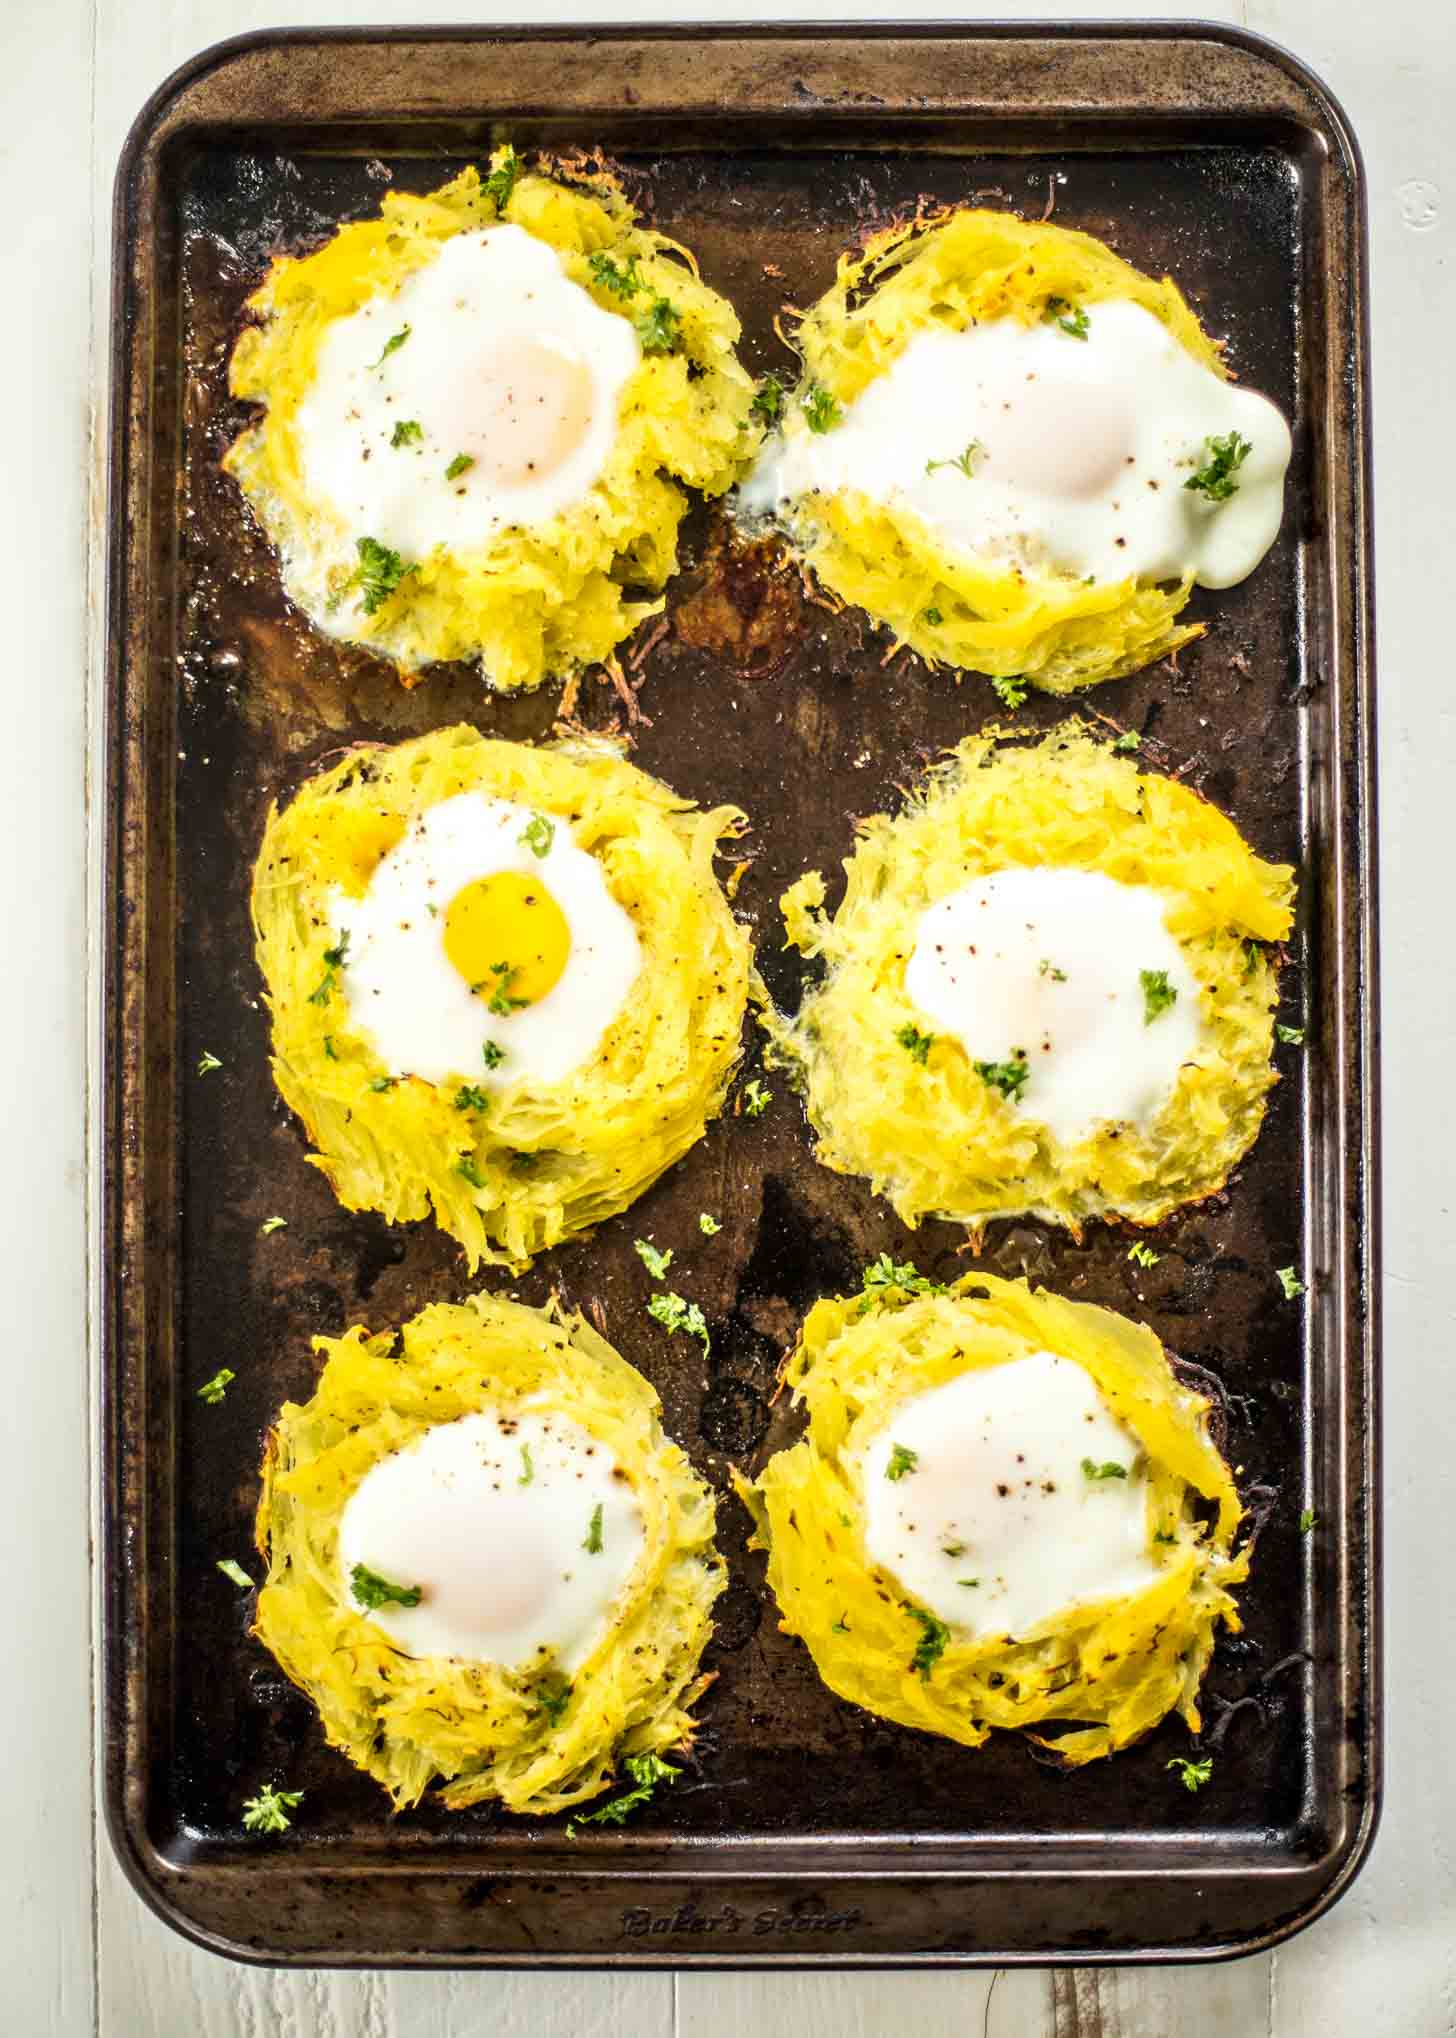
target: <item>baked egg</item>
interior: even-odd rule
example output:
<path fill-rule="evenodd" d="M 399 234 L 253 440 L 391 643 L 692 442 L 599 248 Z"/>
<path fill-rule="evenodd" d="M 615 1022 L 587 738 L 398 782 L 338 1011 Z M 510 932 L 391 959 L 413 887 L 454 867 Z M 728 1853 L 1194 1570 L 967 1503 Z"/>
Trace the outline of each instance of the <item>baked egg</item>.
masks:
<path fill-rule="evenodd" d="M 553 1813 L 598 1795 L 622 1761 L 685 1744 L 694 1732 L 690 1710 L 708 1681 L 698 1670 L 725 1572 L 713 1544 L 713 1497 L 660 1427 L 660 1404 L 650 1384 L 580 1317 L 479 1294 L 463 1305 L 431 1304 L 395 1335 L 357 1328 L 315 1343 L 327 1361 L 308 1402 L 284 1405 L 267 1443 L 256 1539 L 269 1571 L 258 1596 L 256 1634 L 314 1703 L 330 1742 L 384 1786 L 399 1809 L 416 1803 L 433 1784 L 452 1810 L 494 1798 L 516 1813 Z"/>
<path fill-rule="evenodd" d="M 821 1300 L 810 1310 L 784 1376 L 809 1418 L 804 1440 L 772 1457 L 755 1484 L 738 1487 L 754 1514 L 783 1628 L 806 1643 L 821 1677 L 838 1695 L 883 1717 L 976 1747 L 997 1727 L 1025 1729 L 1072 1766 L 1126 1747 L 1174 1710 L 1198 1732 L 1197 1692 L 1220 1624 L 1241 1626 L 1231 1589 L 1248 1575 L 1248 1554 L 1233 1547 L 1242 1512 L 1229 1470 L 1208 1436 L 1208 1402 L 1181 1385 L 1155 1336 L 1115 1313 L 978 1273 L 943 1288 L 882 1257 L 859 1296 Z"/>
<path fill-rule="evenodd" d="M 765 1007 L 771 1054 L 800 1076 L 821 1159 L 838 1172 L 866 1175 L 909 1225 L 934 1214 L 977 1228 L 996 1215 L 1033 1215 L 1076 1228 L 1089 1217 L 1124 1216 L 1144 1225 L 1217 1190 L 1256 1138 L 1271 1084 L 1278 944 L 1292 927 L 1293 870 L 1259 860 L 1224 816 L 1179 782 L 1146 771 L 1072 722 L 1027 745 L 994 729 L 966 739 L 929 775 L 901 813 L 862 822 L 841 905 L 827 916 L 823 876 L 807 872 L 782 899 L 789 941 L 826 968 L 790 1020 Z"/>
<path fill-rule="evenodd" d="M 489 686 L 525 688 L 603 658 L 645 618 L 659 611 L 689 488 L 718 495 L 734 480 L 757 443 L 752 382 L 735 358 L 738 322 L 728 303 L 701 281 L 686 250 L 638 225 L 632 207 L 606 172 L 574 171 L 570 182 L 528 170 L 509 148 L 497 150 L 484 179 L 472 168 L 428 196 L 389 192 L 376 218 L 345 225 L 316 253 L 275 259 L 231 359 L 232 392 L 267 407 L 225 458 L 280 556 L 286 592 L 323 632 L 379 650 L 407 677 L 433 660 L 476 659 Z"/>
<path fill-rule="evenodd" d="M 464 1247 L 469 1261 L 523 1266 L 532 1255 L 624 1208 L 695 1142 L 720 1106 L 739 1052 L 748 981 L 749 937 L 732 915 L 712 868 L 716 844 L 744 823 L 734 808 L 702 813 L 598 740 L 528 748 L 455 727 L 392 748 L 362 748 L 306 784 L 283 812 L 270 811 L 252 886 L 257 949 L 272 1014 L 274 1079 L 318 1150 L 314 1157 L 346 1207 L 379 1209 L 394 1222 L 433 1216 Z"/>
<path fill-rule="evenodd" d="M 835 596 L 862 607 L 928 660 L 990 674 L 1010 700 L 1024 681 L 1057 693 L 1138 669 L 1202 632 L 1176 622 L 1194 584 L 1225 589 L 1249 576 L 1276 539 L 1291 448 L 1290 428 L 1271 401 L 1233 385 L 1223 360 L 1172 281 L 1147 278 L 1086 233 L 972 208 L 891 230 L 840 263 L 837 281 L 798 326 L 805 374 L 738 499 L 746 517 L 776 517 Z"/>

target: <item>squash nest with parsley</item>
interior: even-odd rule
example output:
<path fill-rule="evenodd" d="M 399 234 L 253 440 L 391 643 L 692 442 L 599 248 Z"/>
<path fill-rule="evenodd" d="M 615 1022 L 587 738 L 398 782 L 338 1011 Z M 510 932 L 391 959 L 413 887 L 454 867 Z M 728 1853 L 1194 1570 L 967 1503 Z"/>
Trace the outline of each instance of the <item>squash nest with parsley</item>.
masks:
<path fill-rule="evenodd" d="M 900 815 L 864 821 L 838 911 L 824 915 L 825 881 L 816 871 L 798 878 L 781 899 L 790 943 L 828 967 L 791 1020 L 761 1000 L 772 1060 L 789 1067 L 804 1090 L 821 1161 L 837 1172 L 866 1176 L 909 1226 L 932 1214 L 978 1228 L 994 1216 L 1036 1216 L 1077 1230 L 1090 1217 L 1123 1216 L 1145 1226 L 1218 1190 L 1257 1137 L 1270 1087 L 1278 964 L 1261 944 L 1283 942 L 1292 927 L 1293 869 L 1258 859 L 1228 819 L 1191 789 L 1151 773 L 1069 721 L 1030 746 L 996 727 L 965 739 L 931 772 Z M 1201 988 L 1202 1046 L 1180 1070 L 1172 1095 L 1149 1126 L 1106 1121 L 1075 1146 L 1064 1146 L 979 1071 L 958 1040 L 943 1035 L 906 1049 L 920 1014 L 906 992 L 903 973 L 924 911 L 971 880 L 1000 870 L 1039 866 L 1091 871 L 1162 894 L 1167 925 Z"/>
<path fill-rule="evenodd" d="M 935 1289 L 906 1268 L 860 1297 L 821 1300 L 811 1310 L 784 1374 L 795 1401 L 807 1406 L 810 1424 L 802 1441 L 772 1458 L 755 1484 L 738 1487 L 754 1515 L 783 1629 L 804 1640 L 825 1683 L 838 1695 L 882 1717 L 978 1747 L 994 1728 L 1028 1730 L 1070 1767 L 1125 1748 L 1175 1709 L 1195 1734 L 1200 1724 L 1196 1698 L 1220 1621 L 1236 1632 L 1241 1624 L 1232 1591 L 1249 1573 L 1248 1551 L 1233 1549 L 1243 1512 L 1227 1466 L 1207 1435 L 1208 1402 L 1180 1385 L 1156 1336 L 1113 1312 L 1031 1291 L 1027 1284 L 973 1273 L 949 1289 Z M 893 1576 L 874 1565 L 864 1546 L 857 1454 L 905 1401 L 971 1370 L 1049 1352 L 1078 1364 L 1146 1454 L 1149 1552 L 1161 1575 L 1136 1595 L 1072 1607 L 1017 1637 L 959 1635 L 905 1596 Z"/>
<path fill-rule="evenodd" d="M 703 811 L 633 765 L 603 738 L 532 747 L 483 737 L 459 725 L 391 748 L 363 747 L 303 786 L 286 810 L 270 809 L 251 891 L 257 955 L 273 1020 L 272 1067 L 277 1086 L 318 1150 L 311 1157 L 346 1208 L 379 1210 L 391 1223 L 433 1218 L 464 1247 L 468 1262 L 524 1267 L 534 1255 L 626 1208 L 703 1136 L 707 1120 L 720 1110 L 740 1052 L 750 959 L 749 937 L 730 910 L 712 866 L 717 845 L 746 824 L 737 808 Z M 643 962 L 625 1002 L 585 1062 L 551 1085 L 522 1076 L 485 1101 L 472 1096 L 470 1071 L 442 1085 L 388 1069 L 351 1013 L 345 989 L 348 959 L 333 946 L 334 893 L 361 897 L 377 864 L 416 816 L 467 790 L 518 802 L 569 826 L 576 844 L 599 860 L 608 888 L 634 924 Z"/>
<path fill-rule="evenodd" d="M 689 504 L 683 487 L 718 496 L 732 484 L 756 450 L 761 432 L 750 416 L 754 385 L 735 355 L 740 325 L 730 304 L 701 280 L 690 252 L 642 225 L 614 178 L 604 170 L 572 168 L 570 182 L 527 170 L 512 149 L 497 149 L 485 179 L 471 167 L 431 194 L 387 193 L 376 218 L 345 225 L 312 255 L 277 258 L 247 307 L 257 321 L 240 335 L 231 360 L 231 393 L 266 406 L 264 418 L 241 434 L 224 458 L 281 557 L 286 591 L 321 628 L 392 659 L 407 684 L 432 661 L 478 660 L 487 684 L 503 692 L 529 688 L 603 660 L 644 620 L 662 611 L 661 591 L 677 565 L 677 531 Z M 646 351 L 622 393 L 616 435 L 604 469 L 583 498 L 537 526 L 510 525 L 469 553 L 438 547 L 402 571 L 398 557 L 375 545 L 373 583 L 361 577 L 362 547 L 374 543 L 309 494 L 301 469 L 297 425 L 329 327 L 418 272 L 456 233 L 514 224 L 557 250 L 565 274 L 606 310 L 633 322 L 665 302 L 672 314 L 658 351 Z"/>
<path fill-rule="evenodd" d="M 1061 694 L 1139 670 L 1203 634 L 1203 626 L 1176 622 L 1191 593 L 1191 577 L 1164 586 L 1138 577 L 1096 584 L 1054 569 L 1017 568 L 950 552 L 913 512 L 875 502 L 857 490 L 807 496 L 784 512 L 788 532 L 820 581 L 844 602 L 860 607 L 926 660 Z M 1030 328 L 1068 307 L 1129 300 L 1152 314 L 1196 361 L 1228 380 L 1221 354 L 1171 279 L 1152 280 L 1086 233 L 997 211 L 966 208 L 891 227 L 839 262 L 836 282 L 800 320 L 794 339 L 803 361 L 803 376 L 784 412 L 787 433 L 808 431 L 810 415 L 831 421 L 858 398 L 919 333 L 1012 318 Z"/>
<path fill-rule="evenodd" d="M 329 1741 L 387 1789 L 397 1809 L 415 1805 L 434 1782 L 450 1810 L 497 1798 L 512 1812 L 546 1814 L 576 1806 L 607 1788 L 619 1763 L 633 1773 L 643 1757 L 688 1744 L 695 1730 L 691 1709 L 711 1679 L 698 1669 L 725 1572 L 714 1545 L 714 1501 L 680 1449 L 661 1432 L 659 1399 L 650 1384 L 579 1317 L 480 1294 L 462 1305 L 432 1304 L 395 1334 L 370 1335 L 362 1326 L 314 1343 L 327 1362 L 308 1402 L 284 1405 L 266 1445 L 256 1539 L 269 1571 L 258 1598 L 255 1633 L 318 1709 Z M 643 1513 L 645 1547 L 600 1641 L 566 1687 L 547 1670 L 513 1671 L 492 1663 L 407 1655 L 347 1594 L 338 1561 L 339 1522 L 346 1504 L 371 1468 L 433 1427 L 491 1407 L 544 1404 L 580 1425 L 612 1452 Z"/>

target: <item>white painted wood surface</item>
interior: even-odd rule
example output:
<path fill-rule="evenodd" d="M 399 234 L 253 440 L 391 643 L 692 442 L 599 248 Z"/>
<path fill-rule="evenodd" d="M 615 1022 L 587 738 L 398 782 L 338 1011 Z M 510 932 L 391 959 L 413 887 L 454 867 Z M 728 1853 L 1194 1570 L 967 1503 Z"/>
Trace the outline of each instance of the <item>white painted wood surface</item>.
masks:
<path fill-rule="evenodd" d="M 83 954 L 92 980 L 99 936 L 94 855 L 85 863 L 85 810 L 96 783 L 100 482 L 110 178 L 126 127 L 151 88 L 198 48 L 264 21 L 731 18 L 771 11 L 750 1 L 0 0 L 0 165 L 9 199 L 10 281 L 0 322 L 6 486 L 0 491 L 0 543 L 11 673 L 4 775 L 10 853 L 0 859 L 0 919 L 10 959 L 0 1044 L 9 1075 L 0 1251 L 11 1297 L 12 1441 L 0 1496 L 7 1617 L 0 1623 L 0 1687 L 6 1692 L 7 1811 L 0 1845 L 0 2029 L 16 2038 L 1439 2038 L 1456 2032 L 1456 1777 L 1442 1747 L 1456 1659 L 1446 1554 L 1456 1422 L 1446 1377 L 1456 1317 L 1450 1137 L 1456 1119 L 1449 846 L 1444 836 L 1456 781 L 1456 705 L 1437 611 L 1449 577 L 1456 328 L 1450 222 L 1456 209 L 1456 28 L 1446 0 L 1331 9 L 1319 0 L 1217 0 L 1202 12 L 1236 20 L 1289 44 L 1326 76 L 1357 128 L 1371 190 L 1379 554 L 1386 1053 L 1389 1781 L 1384 1829 L 1370 1866 L 1345 1902 L 1276 1954 L 1217 1968 L 1063 1974 L 638 1976 L 269 1975 L 193 1950 L 147 1914 L 123 1882 L 94 1817 L 87 1718 L 91 1693 L 88 1448 L 96 1392 L 86 1370 L 84 1057 L 95 1085 L 95 998 L 83 1018 Z M 778 5 L 784 18 L 854 19 L 897 10 L 856 0 Z M 911 12 L 952 17 L 965 6 L 922 0 Z M 1054 12 L 1002 0 L 1003 16 Z"/>

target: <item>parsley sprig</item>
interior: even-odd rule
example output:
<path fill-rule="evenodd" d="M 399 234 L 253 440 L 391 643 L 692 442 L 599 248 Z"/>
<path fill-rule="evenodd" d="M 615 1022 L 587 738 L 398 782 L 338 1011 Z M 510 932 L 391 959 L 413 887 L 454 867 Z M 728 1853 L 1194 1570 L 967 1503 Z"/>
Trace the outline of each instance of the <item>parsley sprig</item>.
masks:
<path fill-rule="evenodd" d="M 356 1602 L 370 1610 L 392 1603 L 408 1608 L 418 1606 L 424 1594 L 420 1586 L 399 1586 L 361 1563 L 352 1566 L 350 1578 L 351 1593 Z"/>
<path fill-rule="evenodd" d="M 652 1278 L 659 1280 L 664 1279 L 674 1257 L 672 1249 L 660 1250 L 647 1240 L 637 1238 L 634 1242 L 634 1248 Z"/>
<path fill-rule="evenodd" d="M 906 1603 L 905 1610 L 921 1627 L 922 1632 L 909 1667 L 927 1681 L 950 1640 L 950 1628 L 931 1613 Z"/>
<path fill-rule="evenodd" d="M 357 587 L 360 592 L 360 604 L 366 615 L 373 616 L 388 598 L 394 594 L 405 579 L 418 572 L 418 563 L 404 561 L 399 553 L 368 535 L 357 540 L 358 566 L 345 584 L 344 591 Z"/>
<path fill-rule="evenodd" d="M 1191 1793 L 1195 1793 L 1211 1779 L 1212 1759 L 1208 1757 L 1197 1759 L 1174 1757 L 1165 1765 L 1167 1769 L 1177 1771 L 1184 1786 Z"/>
<path fill-rule="evenodd" d="M 812 381 L 799 396 L 799 406 L 812 433 L 825 434 L 841 421 L 843 413 L 841 404 L 823 385 Z"/>
<path fill-rule="evenodd" d="M 1090 1481 L 1127 1480 L 1129 1475 L 1126 1467 L 1114 1461 L 1109 1461 L 1099 1464 L 1085 1456 L 1081 1461 L 1081 1469 L 1084 1477 Z"/>
<path fill-rule="evenodd" d="M 534 813 L 518 838 L 521 845 L 529 848 L 537 859 L 544 859 L 552 847 L 555 833 L 555 822 L 543 813 Z"/>
<path fill-rule="evenodd" d="M 700 1339 L 707 1355 L 711 1349 L 706 1320 L 700 1307 L 696 1302 L 689 1303 L 684 1297 L 674 1292 L 664 1292 L 653 1295 L 647 1306 L 649 1315 L 671 1333 L 681 1333 Z"/>
<path fill-rule="evenodd" d="M 269 1784 L 262 1786 L 257 1796 L 244 1802 L 243 1813 L 243 1825 L 247 1830 L 261 1832 L 284 1832 L 292 1825 L 288 1813 L 302 1802 L 304 1793 L 300 1791 L 283 1791 Z"/>
<path fill-rule="evenodd" d="M 921 1032 L 913 1023 L 907 1022 L 896 1030 L 894 1038 L 911 1056 L 912 1060 L 922 1065 L 927 1064 L 929 1051 L 937 1036 Z"/>
<path fill-rule="evenodd" d="M 1089 332 L 1089 321 L 1086 311 L 1058 295 L 1047 300 L 1043 315 L 1044 323 L 1055 323 L 1063 332 L 1076 339 L 1086 342 Z"/>
<path fill-rule="evenodd" d="M 750 406 L 750 416 L 768 428 L 775 426 L 781 418 L 785 402 L 785 390 L 777 377 L 771 373 L 766 375 L 756 391 Z"/>
<path fill-rule="evenodd" d="M 507 145 L 499 159 L 481 183 L 484 194 L 493 199 L 498 214 L 503 212 L 509 202 L 517 181 L 523 170 L 523 164 L 513 147 Z"/>
<path fill-rule="evenodd" d="M 411 336 L 412 328 L 407 322 L 402 328 L 387 339 L 378 358 L 368 366 L 372 369 L 377 369 L 383 365 L 384 361 L 401 348 Z"/>
<path fill-rule="evenodd" d="M 1176 988 L 1170 984 L 1167 970 L 1144 970 L 1139 971 L 1139 979 L 1144 998 L 1144 1025 L 1151 1025 L 1176 1003 L 1178 995 Z"/>
<path fill-rule="evenodd" d="M 1224 437 L 1208 437 L 1209 458 L 1184 483 L 1185 490 L 1199 493 L 1214 504 L 1226 501 L 1238 490 L 1239 482 L 1234 478 L 1252 449 L 1252 443 L 1235 431 Z"/>
<path fill-rule="evenodd" d="M 899 1443 L 893 1443 L 886 1469 L 885 1476 L 890 1482 L 898 1482 L 917 1468 L 919 1453 Z"/>
<path fill-rule="evenodd" d="M 680 335 L 681 315 L 676 306 L 666 296 L 656 295 L 648 307 L 634 319 L 633 325 L 643 352 L 649 355 L 666 354 L 672 352 Z"/>
<path fill-rule="evenodd" d="M 1015 1048 L 1009 1060 L 1000 1063 L 980 1060 L 973 1062 L 974 1071 L 991 1087 L 997 1090 L 1009 1101 L 1019 1100 L 1031 1073 L 1029 1061 L 1023 1048 Z"/>
<path fill-rule="evenodd" d="M 623 1765 L 632 1780 L 633 1788 L 594 1810 L 572 1819 L 566 1827 L 566 1838 L 573 1838 L 578 1827 L 591 1824 L 621 1826 L 632 1811 L 650 1799 L 658 1786 L 676 1779 L 680 1771 L 651 1752 L 627 1757 Z"/>
<path fill-rule="evenodd" d="M 971 440 L 959 455 L 940 459 L 926 460 L 924 473 L 928 476 L 941 469 L 950 468 L 957 470 L 967 479 L 973 478 L 977 462 L 984 454 L 984 445 L 978 440 Z"/>

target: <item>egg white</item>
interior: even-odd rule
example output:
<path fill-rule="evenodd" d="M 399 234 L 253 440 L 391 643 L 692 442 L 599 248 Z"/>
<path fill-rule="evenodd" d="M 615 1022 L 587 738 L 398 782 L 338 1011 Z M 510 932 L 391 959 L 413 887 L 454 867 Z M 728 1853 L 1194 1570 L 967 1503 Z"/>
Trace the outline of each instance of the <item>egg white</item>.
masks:
<path fill-rule="evenodd" d="M 1160 1576 L 1149 1546 L 1147 1482 L 1137 1441 L 1110 1413 L 1086 1371 L 1070 1360 L 1042 1351 L 998 1366 L 971 1369 L 902 1402 L 860 1455 L 866 1551 L 904 1590 L 965 1638 L 1023 1635 L 1078 1606 L 1135 1596 Z"/>
<path fill-rule="evenodd" d="M 350 531 L 417 561 L 438 545 L 463 554 L 481 548 L 505 525 L 539 526 L 586 497 L 603 470 L 616 435 L 621 393 L 642 358 L 631 322 L 604 309 L 566 275 L 555 248 L 513 224 L 454 234 L 394 291 L 380 293 L 329 326 L 320 343 L 312 382 L 298 409 L 295 427 L 304 485 L 311 500 Z M 559 404 L 562 389 L 579 384 L 583 401 L 559 441 L 551 437 L 563 421 L 540 413 Z M 345 629 L 349 616 L 335 611 L 334 627 Z M 472 462 L 452 475 L 452 462 Z"/>
<path fill-rule="evenodd" d="M 1196 1057 L 1205 1039 L 1199 988 L 1180 946 L 1165 925 L 1165 900 L 1151 887 L 1125 884 L 1093 870 L 1014 867 L 974 879 L 921 913 L 905 975 L 905 991 L 938 1033 L 955 1038 L 972 1060 L 1001 1066 L 1024 1054 L 1030 1075 L 1008 1105 L 1027 1119 L 1044 1124 L 1063 1145 L 1073 1145 L 1107 1122 L 1150 1127 L 1172 1097 L 1182 1066 Z M 1151 1016 L 1142 973 L 1164 977 L 1174 1000 Z"/>
<path fill-rule="evenodd" d="M 338 1549 L 342 1591 L 349 1598 L 356 1564 L 421 1598 L 414 1607 L 387 1600 L 367 1615 L 413 1657 L 439 1656 L 521 1670 L 549 1663 L 571 1673 L 600 1642 L 645 1545 L 642 1510 L 609 1449 L 568 1416 L 529 1405 L 520 1409 L 488 1408 L 433 1427 L 371 1467 L 342 1511 Z"/>
<path fill-rule="evenodd" d="M 852 492 L 913 513 L 950 553 L 1029 570 L 1050 570 L 1095 582 L 1194 580 L 1213 589 L 1232 586 L 1252 572 L 1277 537 L 1291 449 L 1290 427 L 1268 398 L 1226 383 L 1190 354 L 1150 312 L 1131 302 L 1093 304 L 1081 339 L 1054 320 L 1029 327 L 1012 319 L 918 332 L 831 429 L 815 433 L 802 416 L 791 417 L 783 437 L 770 441 L 739 499 L 748 513 L 784 512 L 806 497 Z M 1185 485 L 1209 459 L 1209 441 L 1237 432 L 1252 448 L 1234 474 L 1235 492 L 1219 503 Z"/>

